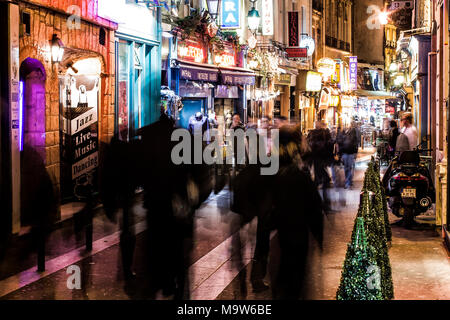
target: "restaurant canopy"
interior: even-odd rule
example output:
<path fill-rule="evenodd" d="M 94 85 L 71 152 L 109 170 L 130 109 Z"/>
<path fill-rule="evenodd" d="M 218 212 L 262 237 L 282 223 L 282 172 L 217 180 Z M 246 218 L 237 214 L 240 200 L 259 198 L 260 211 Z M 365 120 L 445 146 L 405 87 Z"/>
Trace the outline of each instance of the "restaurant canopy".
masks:
<path fill-rule="evenodd" d="M 180 79 L 186 80 L 197 81 L 214 82 L 218 82 L 219 76 L 218 78 L 219 71 L 216 67 L 206 64 L 197 63 L 191 62 L 188 63 L 183 61 L 183 62 L 174 59 L 175 65 L 174 67 L 179 68 L 179 75 Z"/>
<path fill-rule="evenodd" d="M 249 69 L 239 68 L 220 68 L 221 83 L 225 85 L 255 85 L 255 73 Z"/>

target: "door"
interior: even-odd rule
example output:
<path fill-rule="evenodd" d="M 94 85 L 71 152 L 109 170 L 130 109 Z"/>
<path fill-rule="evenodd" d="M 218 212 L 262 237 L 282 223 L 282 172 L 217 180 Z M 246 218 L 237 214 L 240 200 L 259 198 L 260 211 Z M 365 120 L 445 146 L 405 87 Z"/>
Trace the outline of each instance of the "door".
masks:
<path fill-rule="evenodd" d="M 185 128 L 187 129 L 189 124 L 189 120 L 191 116 L 198 112 L 203 112 L 201 113 L 205 114 L 204 106 L 205 104 L 205 100 L 203 99 L 187 99 L 182 101 L 183 105 L 183 107 L 180 113 L 180 118 L 179 123 L 180 127 Z"/>

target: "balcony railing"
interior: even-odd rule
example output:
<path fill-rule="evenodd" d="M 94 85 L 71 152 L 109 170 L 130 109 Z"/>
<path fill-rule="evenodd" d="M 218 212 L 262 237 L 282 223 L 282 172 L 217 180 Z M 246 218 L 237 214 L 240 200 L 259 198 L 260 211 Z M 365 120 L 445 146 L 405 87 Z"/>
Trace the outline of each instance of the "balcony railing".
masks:
<path fill-rule="evenodd" d="M 327 35 L 326 38 L 326 45 L 340 50 L 347 51 L 349 52 L 350 50 L 350 43 L 343 41 Z"/>

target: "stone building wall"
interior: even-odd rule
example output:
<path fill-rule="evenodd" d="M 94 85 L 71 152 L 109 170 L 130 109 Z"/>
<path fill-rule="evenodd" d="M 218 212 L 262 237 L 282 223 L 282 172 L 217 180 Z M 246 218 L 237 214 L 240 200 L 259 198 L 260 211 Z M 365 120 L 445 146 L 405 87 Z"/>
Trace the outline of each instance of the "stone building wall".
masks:
<path fill-rule="evenodd" d="M 67 69 L 66 63 L 92 57 L 98 57 L 101 61 L 102 66 L 100 100 L 99 105 L 99 142 L 109 142 L 114 133 L 114 97 L 115 61 L 114 30 L 117 29 L 117 25 L 104 19 L 96 17 L 96 1 L 81 0 L 77 1 L 58 1 L 23 1 L 19 3 L 21 18 L 23 12 L 30 13 L 30 34 L 25 33 L 23 22 L 21 20 L 20 37 L 20 64 L 28 57 L 39 60 L 44 66 L 47 76 L 45 87 L 45 139 L 46 143 L 45 152 L 45 164 L 56 190 L 60 190 L 60 136 L 59 93 L 58 74 L 64 74 Z M 53 34 L 57 34 L 64 44 L 65 50 L 63 60 L 60 64 L 52 63 L 50 53 L 50 42 Z M 70 15 L 66 10 L 75 3 L 82 9 L 79 29 L 68 28 L 67 21 Z M 106 31 L 105 45 L 99 44 L 99 35 L 101 27 Z"/>

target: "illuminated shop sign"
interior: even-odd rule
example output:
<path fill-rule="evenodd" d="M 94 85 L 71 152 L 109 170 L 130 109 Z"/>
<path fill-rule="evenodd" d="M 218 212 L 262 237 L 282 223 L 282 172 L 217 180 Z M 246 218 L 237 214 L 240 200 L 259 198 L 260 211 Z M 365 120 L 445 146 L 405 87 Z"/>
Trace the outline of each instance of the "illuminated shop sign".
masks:
<path fill-rule="evenodd" d="M 231 46 L 227 46 L 223 49 L 225 50 L 219 54 L 214 55 L 214 64 L 215 64 L 221 67 L 234 67 L 237 65 L 236 60 L 235 50 Z"/>
<path fill-rule="evenodd" d="M 321 74 L 316 72 L 310 71 L 308 71 L 306 79 L 306 91 L 313 92 L 318 92 L 321 90 L 322 84 L 322 78 Z"/>
<path fill-rule="evenodd" d="M 307 48 L 286 48 L 286 52 L 287 52 L 289 58 L 307 58 Z"/>
<path fill-rule="evenodd" d="M 267 35 L 272 35 L 274 34 L 274 30 L 273 9 L 273 4 L 272 0 L 262 0 L 262 34 L 266 36 Z"/>
<path fill-rule="evenodd" d="M 275 79 L 275 84 L 284 85 L 290 85 L 291 83 L 291 75 L 289 74 L 279 74 Z"/>
<path fill-rule="evenodd" d="M 241 9 L 239 0 L 223 0 L 222 3 L 220 12 L 221 18 L 221 27 L 224 29 L 236 29 L 240 28 L 240 9 Z"/>
<path fill-rule="evenodd" d="M 329 101 L 329 106 L 331 107 L 335 107 L 339 106 L 340 98 L 339 96 L 330 96 Z"/>
<path fill-rule="evenodd" d="M 298 47 L 299 45 L 299 39 L 298 12 L 288 12 L 288 17 L 289 31 L 288 29 L 289 35 L 289 47 Z"/>
<path fill-rule="evenodd" d="M 206 59 L 206 56 L 204 48 L 198 44 L 193 43 L 189 42 L 190 43 L 179 43 L 178 46 L 178 58 L 182 59 L 183 60 L 191 61 L 199 63 L 204 63 Z"/>
<path fill-rule="evenodd" d="M 339 84 L 341 80 L 341 60 L 337 59 L 335 61 L 334 68 L 334 72 L 332 80 L 333 83 L 335 83 Z"/>
<path fill-rule="evenodd" d="M 353 97 L 344 95 L 341 99 L 341 106 L 344 107 L 353 107 L 355 104 L 355 98 Z"/>
<path fill-rule="evenodd" d="M 318 71 L 322 74 L 325 81 L 329 80 L 330 77 L 334 74 L 335 70 L 335 66 L 336 62 L 332 59 L 328 58 L 323 58 L 318 61 L 317 66 Z"/>
<path fill-rule="evenodd" d="M 349 58 L 349 64 L 350 82 L 350 90 L 357 90 L 357 65 L 358 67 L 357 57 L 355 56 L 353 56 Z"/>

